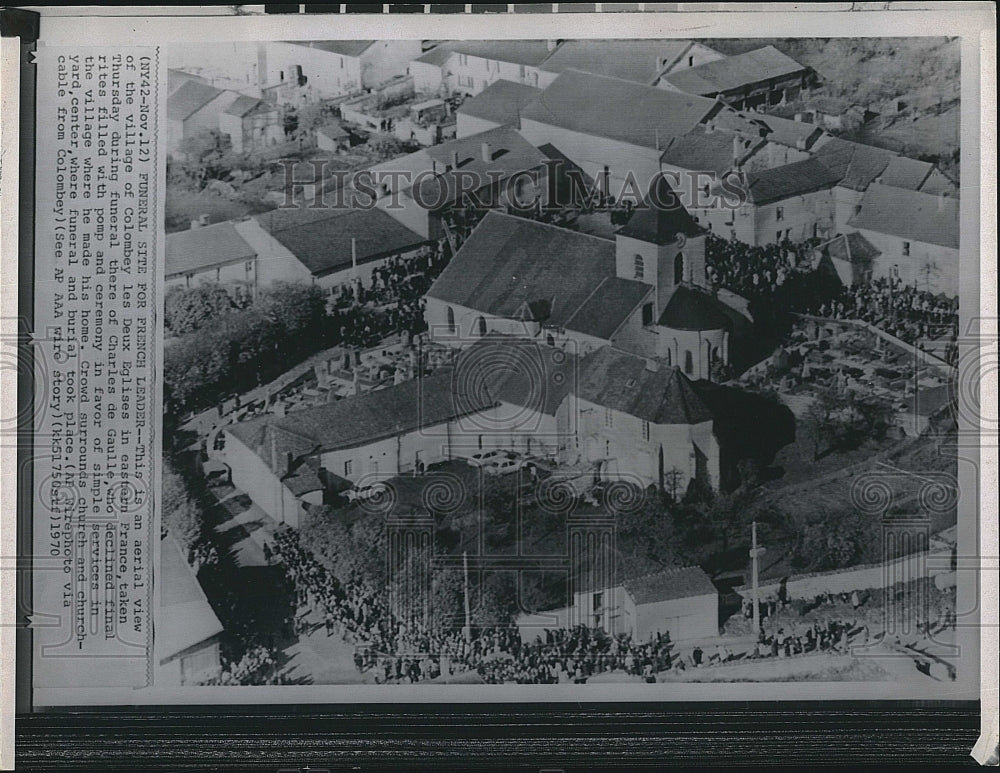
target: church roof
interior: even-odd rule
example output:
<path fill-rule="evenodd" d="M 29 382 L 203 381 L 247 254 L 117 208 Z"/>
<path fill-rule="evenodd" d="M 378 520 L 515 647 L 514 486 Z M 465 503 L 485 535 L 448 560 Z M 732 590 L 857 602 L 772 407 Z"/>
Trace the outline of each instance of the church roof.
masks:
<path fill-rule="evenodd" d="M 703 291 L 685 286 L 679 286 L 672 295 L 661 315 L 659 325 L 676 330 L 709 330 L 732 329 L 733 324 L 725 304 Z"/>
<path fill-rule="evenodd" d="M 647 242 L 663 245 L 674 242 L 679 232 L 689 236 L 696 236 L 702 234 L 704 230 L 687 211 L 669 184 L 664 175 L 657 175 L 649 193 L 642 205 L 638 207 L 626 225 L 618 230 L 617 234 Z"/>
<path fill-rule="evenodd" d="M 713 420 L 712 414 L 698 395 L 690 380 L 675 367 L 669 367 L 657 360 L 653 361 L 655 370 L 649 368 L 648 359 L 605 345 L 582 360 L 578 376 L 579 386 L 575 391 L 579 397 L 591 403 L 616 410 L 655 424 L 695 424 Z"/>

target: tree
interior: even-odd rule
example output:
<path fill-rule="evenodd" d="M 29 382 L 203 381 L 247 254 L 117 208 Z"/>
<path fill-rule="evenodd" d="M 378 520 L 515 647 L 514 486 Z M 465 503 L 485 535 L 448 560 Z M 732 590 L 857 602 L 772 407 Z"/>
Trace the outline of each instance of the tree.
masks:
<path fill-rule="evenodd" d="M 166 295 L 164 302 L 164 324 L 173 335 L 183 335 L 199 329 L 206 323 L 235 308 L 231 295 L 219 284 L 204 284 L 191 288 L 173 287 Z"/>

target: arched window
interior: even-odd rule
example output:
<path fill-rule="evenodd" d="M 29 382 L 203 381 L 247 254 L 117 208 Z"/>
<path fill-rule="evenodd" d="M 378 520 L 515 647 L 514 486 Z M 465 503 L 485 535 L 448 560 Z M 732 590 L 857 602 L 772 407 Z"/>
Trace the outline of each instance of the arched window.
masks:
<path fill-rule="evenodd" d="M 685 350 L 685 362 L 684 367 L 685 373 L 689 375 L 693 374 L 693 356 L 691 350 Z"/>
<path fill-rule="evenodd" d="M 480 316 L 477 321 L 478 333 L 479 336 L 482 337 L 486 336 L 487 332 L 487 325 L 486 321 L 484 317 Z"/>
<path fill-rule="evenodd" d="M 684 278 L 684 260 L 683 253 L 679 252 L 675 257 L 674 266 L 674 284 L 678 285 L 682 283 Z"/>
<path fill-rule="evenodd" d="M 644 280 L 644 261 L 641 255 L 636 254 L 634 260 L 634 278 L 637 280 Z"/>
<path fill-rule="evenodd" d="M 447 307 L 447 318 L 448 330 L 449 334 L 453 334 L 456 332 L 455 325 L 455 316 L 454 311 L 452 307 Z"/>

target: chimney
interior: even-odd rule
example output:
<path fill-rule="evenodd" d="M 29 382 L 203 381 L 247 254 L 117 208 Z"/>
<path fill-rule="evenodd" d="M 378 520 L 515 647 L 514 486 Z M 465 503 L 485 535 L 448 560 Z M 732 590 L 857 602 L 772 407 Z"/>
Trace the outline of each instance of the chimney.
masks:
<path fill-rule="evenodd" d="M 654 358 L 650 357 L 645 359 L 645 368 L 647 372 L 655 373 L 659 371 L 660 365 L 659 361 Z"/>
<path fill-rule="evenodd" d="M 483 162 L 488 162 L 492 161 L 492 152 L 490 143 L 484 141 L 481 145 L 481 156 Z"/>
<path fill-rule="evenodd" d="M 286 458 L 285 475 L 290 474 L 292 470 L 294 457 L 292 451 L 286 451 Z"/>
<path fill-rule="evenodd" d="M 796 148 L 803 151 L 807 149 L 807 138 L 799 136 L 796 140 Z"/>
<path fill-rule="evenodd" d="M 201 214 L 198 219 L 201 226 L 206 226 L 210 224 L 210 214 Z"/>
<path fill-rule="evenodd" d="M 714 120 L 709 120 L 705 125 L 705 132 L 710 134 L 715 131 L 716 125 Z"/>
<path fill-rule="evenodd" d="M 546 42 L 547 50 L 550 52 L 554 51 L 557 46 L 557 40 L 547 40 Z"/>
<path fill-rule="evenodd" d="M 459 165 L 458 152 L 457 150 L 453 150 L 451 153 L 452 171 L 457 170 Z"/>
<path fill-rule="evenodd" d="M 733 141 L 732 152 L 733 158 L 732 158 L 734 165 L 738 165 L 742 154 L 741 137 L 738 134 L 734 136 Z"/>
<path fill-rule="evenodd" d="M 194 230 L 201 227 L 201 223 L 199 219 L 192 219 L 190 222 L 190 226 L 191 230 Z"/>
<path fill-rule="evenodd" d="M 796 112 L 794 115 L 794 120 L 798 122 L 802 122 L 804 120 L 804 116 L 802 112 Z"/>

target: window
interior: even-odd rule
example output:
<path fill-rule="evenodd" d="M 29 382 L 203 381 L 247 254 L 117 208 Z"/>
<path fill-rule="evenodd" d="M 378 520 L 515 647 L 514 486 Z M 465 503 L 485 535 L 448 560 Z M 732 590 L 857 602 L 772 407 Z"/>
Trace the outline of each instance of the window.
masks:
<path fill-rule="evenodd" d="M 603 593 L 598 592 L 593 594 L 592 601 L 592 607 L 595 613 L 599 612 L 603 607 Z"/>
<path fill-rule="evenodd" d="M 648 442 L 650 438 L 650 426 L 648 421 L 642 421 L 642 437 L 643 441 Z"/>
<path fill-rule="evenodd" d="M 776 220 L 781 222 L 784 218 L 784 208 L 780 206 L 776 208 Z"/>
<path fill-rule="evenodd" d="M 683 253 L 679 252 L 675 258 L 674 265 L 674 284 L 678 285 L 682 283 L 684 279 L 684 260 Z"/>
<path fill-rule="evenodd" d="M 344 463 L 344 477 L 347 478 L 352 475 L 352 460 L 346 460 Z"/>
<path fill-rule="evenodd" d="M 248 273 L 252 272 L 253 268 L 253 261 L 247 261 L 245 265 L 245 269 L 247 273 Z"/>
<path fill-rule="evenodd" d="M 685 363 L 684 367 L 685 373 L 689 375 L 693 374 L 693 356 L 691 350 L 685 350 Z"/>
<path fill-rule="evenodd" d="M 523 64 L 519 66 L 519 77 L 523 80 L 525 77 L 526 72 L 525 67 Z"/>
<path fill-rule="evenodd" d="M 642 323 L 644 327 L 653 324 L 653 305 L 651 302 L 643 305 L 642 310 Z"/>
<path fill-rule="evenodd" d="M 610 442 L 611 441 L 607 440 L 605 442 L 605 458 L 611 458 Z"/>
<path fill-rule="evenodd" d="M 480 316 L 477 321 L 477 325 L 478 335 L 482 337 L 486 336 L 487 332 L 487 325 L 486 321 L 484 317 Z"/>
<path fill-rule="evenodd" d="M 447 307 L 447 318 L 448 330 L 449 334 L 453 334 L 456 332 L 455 327 L 455 318 L 454 311 L 452 307 Z"/>
<path fill-rule="evenodd" d="M 692 56 L 688 56 L 688 67 L 693 67 L 693 61 L 694 59 L 693 54 Z"/>
<path fill-rule="evenodd" d="M 860 214 L 861 210 L 861 206 L 862 205 L 858 204 L 854 206 L 854 215 L 856 216 Z"/>
<path fill-rule="evenodd" d="M 637 280 L 644 280 L 644 261 L 641 255 L 636 254 L 634 258 L 634 278 Z"/>
<path fill-rule="evenodd" d="M 611 428 L 613 425 L 613 414 L 611 408 L 605 408 L 604 421 L 606 427 Z"/>
<path fill-rule="evenodd" d="M 667 366 L 672 366 L 672 354 L 671 350 L 668 349 L 666 352 L 666 362 Z"/>
<path fill-rule="evenodd" d="M 460 66 L 467 66 L 468 64 L 468 58 L 466 54 L 459 54 L 459 62 Z"/>
<path fill-rule="evenodd" d="M 776 232 L 776 237 L 775 241 L 776 243 L 780 243 L 782 239 L 782 231 L 780 230 Z"/>
<path fill-rule="evenodd" d="M 344 61 L 344 57 L 340 57 L 340 69 L 344 69 L 345 64 Z"/>
<path fill-rule="evenodd" d="M 903 256 L 909 256 L 911 248 L 911 243 L 907 241 L 904 241 L 902 247 L 902 252 Z"/>
<path fill-rule="evenodd" d="M 555 342 L 554 338 L 552 334 L 547 334 L 546 337 L 546 342 L 548 346 L 553 347 L 554 347 L 555 343 Z"/>

